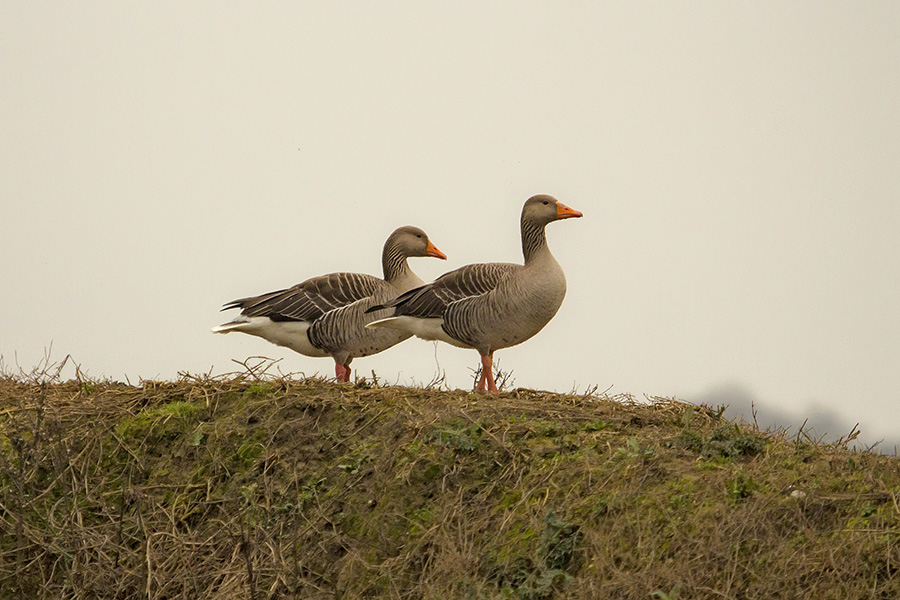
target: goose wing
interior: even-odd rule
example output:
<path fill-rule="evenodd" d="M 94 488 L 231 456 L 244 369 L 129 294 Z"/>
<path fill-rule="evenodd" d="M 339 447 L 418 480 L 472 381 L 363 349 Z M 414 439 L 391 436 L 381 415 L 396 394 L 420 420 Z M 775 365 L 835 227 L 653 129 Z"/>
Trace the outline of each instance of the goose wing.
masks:
<path fill-rule="evenodd" d="M 242 315 L 247 317 L 262 316 L 268 317 L 275 321 L 314 321 L 326 313 L 371 296 L 385 284 L 382 280 L 371 275 L 354 273 L 335 273 L 312 278 L 289 288 L 272 292 L 258 296 L 235 300 L 225 305 L 223 309 L 240 308 Z"/>
<path fill-rule="evenodd" d="M 522 266 L 508 263 L 483 263 L 468 265 L 446 273 L 431 283 L 409 291 L 387 303 L 370 308 L 367 312 L 394 307 L 396 316 L 406 315 L 421 318 L 432 318 L 442 316 L 446 308 L 454 302 L 490 292 L 504 279 Z"/>

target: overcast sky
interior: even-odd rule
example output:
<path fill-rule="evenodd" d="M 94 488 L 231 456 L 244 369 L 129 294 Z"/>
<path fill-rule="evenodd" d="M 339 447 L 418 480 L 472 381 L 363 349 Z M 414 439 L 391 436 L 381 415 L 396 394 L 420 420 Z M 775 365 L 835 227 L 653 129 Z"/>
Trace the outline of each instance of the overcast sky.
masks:
<path fill-rule="evenodd" d="M 391 230 L 406 223 L 422 227 L 450 260 L 414 259 L 411 265 L 426 281 L 467 262 L 522 261 L 517 218 L 526 197 L 548 192 L 585 216 L 548 226 L 549 245 L 568 275 L 568 295 L 558 315 L 535 339 L 495 355 L 519 386 L 564 391 L 589 388 L 709 402 L 748 400 L 785 418 L 832 416 L 847 431 L 859 420 L 865 440 L 900 437 L 900 2 L 358 2 L 248 3 L 1 2 L 0 7 L 0 254 L 2 261 L 0 353 L 6 366 L 34 367 L 51 344 L 56 360 L 70 354 L 90 377 L 175 378 L 179 371 L 225 373 L 249 355 L 279 357 L 282 371 L 334 375 L 332 360 L 307 358 L 243 334 L 213 335 L 208 330 L 232 316 L 218 311 L 225 301 L 282 288 L 332 270 L 380 274 L 380 249 Z M 402 383 L 427 383 L 441 369 L 451 387 L 470 387 L 478 353 L 411 339 L 378 356 L 353 361 L 354 371 Z"/>

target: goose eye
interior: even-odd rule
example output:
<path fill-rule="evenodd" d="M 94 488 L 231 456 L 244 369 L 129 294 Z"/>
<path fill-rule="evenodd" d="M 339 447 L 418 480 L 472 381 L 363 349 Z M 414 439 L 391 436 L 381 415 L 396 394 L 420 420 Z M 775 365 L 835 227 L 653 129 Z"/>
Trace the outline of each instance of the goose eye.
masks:
<path fill-rule="evenodd" d="M 422 235 L 421 234 L 417 234 L 417 238 L 422 239 Z"/>
<path fill-rule="evenodd" d="M 544 201 L 543 202 L 544 205 L 549 205 L 549 201 L 546 200 Z"/>

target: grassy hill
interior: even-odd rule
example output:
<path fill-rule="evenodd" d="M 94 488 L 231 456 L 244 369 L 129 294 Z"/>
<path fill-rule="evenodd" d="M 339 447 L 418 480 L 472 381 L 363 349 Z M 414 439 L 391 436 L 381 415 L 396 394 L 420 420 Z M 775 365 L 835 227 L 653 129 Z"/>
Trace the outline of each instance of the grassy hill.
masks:
<path fill-rule="evenodd" d="M 139 386 L 92 381 L 46 382 L 8 375 L 0 378 L 0 598 L 304 598 L 545 599 L 900 598 L 900 466 L 899 459 L 762 431 L 722 420 L 721 411 L 660 399 L 638 402 L 626 397 L 572 396 L 521 389 L 490 397 L 464 392 L 377 386 L 372 380 L 340 385 L 320 380 L 239 376 L 216 378 L 186 376 L 176 382 L 144 382 Z"/>

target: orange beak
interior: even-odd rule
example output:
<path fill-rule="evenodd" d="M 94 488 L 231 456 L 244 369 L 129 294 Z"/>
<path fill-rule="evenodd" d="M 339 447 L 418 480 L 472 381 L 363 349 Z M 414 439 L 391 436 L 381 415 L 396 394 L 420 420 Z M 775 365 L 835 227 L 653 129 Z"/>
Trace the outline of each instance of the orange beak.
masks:
<path fill-rule="evenodd" d="M 557 219 L 563 219 L 570 218 L 581 217 L 584 215 L 579 211 L 575 210 L 567 206 L 562 203 L 557 201 Z"/>
<path fill-rule="evenodd" d="M 433 245 L 429 239 L 426 250 L 426 254 L 430 256 L 445 260 L 447 259 L 446 255 Z"/>

